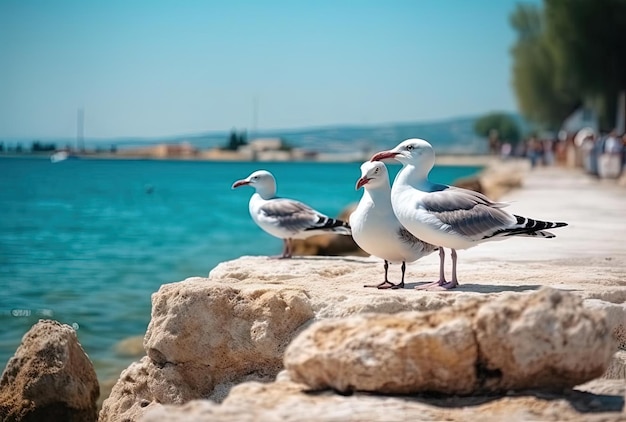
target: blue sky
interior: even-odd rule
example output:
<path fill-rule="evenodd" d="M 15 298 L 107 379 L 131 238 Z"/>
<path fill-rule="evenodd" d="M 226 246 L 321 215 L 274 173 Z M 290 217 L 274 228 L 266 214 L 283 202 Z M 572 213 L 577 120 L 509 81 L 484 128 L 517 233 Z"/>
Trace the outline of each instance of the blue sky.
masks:
<path fill-rule="evenodd" d="M 517 0 L 416 0 L 170 1 L 0 0 L 0 138 L 75 137 L 77 108 L 84 107 L 86 139 L 129 136 L 154 137 L 252 127 L 255 97 L 258 105 L 257 123 L 260 130 L 345 124 L 369 124 L 410 121 L 431 121 L 498 110 L 516 111 L 516 104 L 511 85 L 511 59 L 509 51 L 516 37 L 507 20 Z"/>

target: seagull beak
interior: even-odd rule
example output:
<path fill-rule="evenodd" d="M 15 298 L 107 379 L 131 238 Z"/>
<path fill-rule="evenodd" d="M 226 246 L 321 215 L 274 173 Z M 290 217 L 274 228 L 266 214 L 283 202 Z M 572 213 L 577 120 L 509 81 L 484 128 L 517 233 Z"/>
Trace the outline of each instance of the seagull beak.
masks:
<path fill-rule="evenodd" d="M 248 185 L 250 184 L 250 182 L 246 180 L 239 180 L 235 182 L 234 183 L 231 188 L 232 189 L 239 188 L 237 187 Z"/>
<path fill-rule="evenodd" d="M 386 159 L 393 158 L 394 158 L 400 153 L 390 150 L 388 151 L 382 151 L 377 153 L 372 156 L 370 160 L 371 162 L 376 161 L 382 161 Z"/>
<path fill-rule="evenodd" d="M 358 180 L 355 187 L 355 190 L 358 190 L 369 182 L 371 179 L 368 178 L 364 176 L 359 179 Z"/>

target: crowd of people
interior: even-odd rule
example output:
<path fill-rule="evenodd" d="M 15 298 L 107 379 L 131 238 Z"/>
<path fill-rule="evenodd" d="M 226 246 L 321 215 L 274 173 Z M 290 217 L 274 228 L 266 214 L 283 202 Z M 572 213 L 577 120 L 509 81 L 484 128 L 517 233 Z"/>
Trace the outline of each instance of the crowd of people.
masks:
<path fill-rule="evenodd" d="M 507 142 L 502 143 L 500 147 L 501 158 L 506 159 L 512 157 L 524 157 L 529 159 L 532 167 L 558 165 L 570 167 L 582 167 L 589 174 L 603 178 L 616 178 L 621 175 L 626 161 L 626 133 L 620 135 L 616 130 L 606 133 L 597 133 L 591 130 L 584 129 L 577 133 L 569 134 L 560 134 L 560 136 L 531 136 L 523 142 L 519 142 L 515 145 Z"/>

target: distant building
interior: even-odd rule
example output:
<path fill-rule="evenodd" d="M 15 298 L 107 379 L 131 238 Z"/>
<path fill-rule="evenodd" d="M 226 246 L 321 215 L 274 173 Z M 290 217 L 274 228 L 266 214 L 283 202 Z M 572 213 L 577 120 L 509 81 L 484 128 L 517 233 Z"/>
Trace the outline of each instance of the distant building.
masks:
<path fill-rule="evenodd" d="M 241 149 L 249 148 L 253 151 L 257 152 L 270 151 L 275 151 L 279 150 L 284 149 L 285 145 L 283 140 L 280 138 L 258 138 L 249 142 L 249 144 L 240 148 Z"/>
<path fill-rule="evenodd" d="M 192 158 L 198 156 L 198 150 L 188 142 L 183 142 L 179 144 L 159 144 L 155 146 L 148 146 L 144 147 L 120 150 L 117 151 L 116 155 L 130 157 L 146 157 L 163 159 L 172 158 Z"/>
<path fill-rule="evenodd" d="M 188 142 L 183 142 L 179 144 L 160 144 L 153 148 L 153 155 L 158 158 L 176 158 L 191 157 L 197 155 L 198 150 Z"/>
<path fill-rule="evenodd" d="M 239 147 L 238 152 L 247 157 L 255 161 L 287 161 L 293 158 L 291 150 L 281 138 L 258 138 L 251 141 L 246 145 Z"/>

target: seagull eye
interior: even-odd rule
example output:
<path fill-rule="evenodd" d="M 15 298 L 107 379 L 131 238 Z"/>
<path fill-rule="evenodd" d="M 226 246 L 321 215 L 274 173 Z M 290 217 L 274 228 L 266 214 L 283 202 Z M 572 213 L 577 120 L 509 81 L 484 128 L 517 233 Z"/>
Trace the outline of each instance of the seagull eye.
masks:
<path fill-rule="evenodd" d="M 407 151 L 412 151 L 414 148 L 414 146 L 412 145 L 407 145 L 406 148 Z"/>
<path fill-rule="evenodd" d="M 376 168 L 374 173 L 377 174 L 379 173 L 379 168 Z"/>

